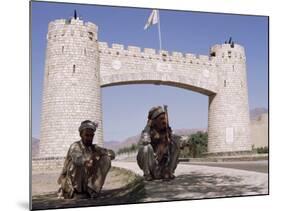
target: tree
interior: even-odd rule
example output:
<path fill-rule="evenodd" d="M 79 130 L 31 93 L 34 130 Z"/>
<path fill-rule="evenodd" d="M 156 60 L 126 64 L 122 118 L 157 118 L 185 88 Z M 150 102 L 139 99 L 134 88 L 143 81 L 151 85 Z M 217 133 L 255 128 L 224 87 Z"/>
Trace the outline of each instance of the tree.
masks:
<path fill-rule="evenodd" d="M 190 147 L 190 154 L 193 158 L 202 156 L 203 153 L 207 152 L 207 144 L 208 136 L 207 132 L 203 132 L 199 131 L 196 133 L 191 135 L 189 139 Z"/>
<path fill-rule="evenodd" d="M 138 145 L 136 144 L 132 144 L 132 145 L 125 147 L 119 149 L 117 153 L 118 154 L 129 153 L 134 152 L 138 150 Z"/>

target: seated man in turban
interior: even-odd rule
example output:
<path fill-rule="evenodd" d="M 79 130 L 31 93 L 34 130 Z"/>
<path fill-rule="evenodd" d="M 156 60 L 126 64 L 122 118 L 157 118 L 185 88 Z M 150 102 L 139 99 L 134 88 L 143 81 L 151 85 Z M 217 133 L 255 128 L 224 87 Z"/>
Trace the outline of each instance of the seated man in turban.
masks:
<path fill-rule="evenodd" d="M 94 198 L 98 196 L 104 183 L 106 176 L 110 169 L 111 165 L 111 160 L 113 160 L 115 156 L 114 151 L 99 147 L 95 144 L 92 144 L 95 132 L 98 124 L 89 120 L 81 122 L 79 129 L 81 140 L 73 143 L 70 147 L 67 153 L 62 172 L 58 180 L 58 183 L 60 186 L 58 193 L 59 198 L 85 198 L 89 197 Z"/>
<path fill-rule="evenodd" d="M 137 156 L 137 162 L 139 166 L 143 171 L 145 180 L 149 181 L 155 179 L 175 179 L 174 172 L 177 166 L 181 146 L 180 145 L 177 140 L 174 139 L 172 135 L 172 131 L 169 125 L 168 120 L 167 111 L 160 106 L 154 107 L 149 111 L 148 117 L 148 121 L 146 126 L 142 132 L 141 137 L 139 142 L 140 146 Z"/>

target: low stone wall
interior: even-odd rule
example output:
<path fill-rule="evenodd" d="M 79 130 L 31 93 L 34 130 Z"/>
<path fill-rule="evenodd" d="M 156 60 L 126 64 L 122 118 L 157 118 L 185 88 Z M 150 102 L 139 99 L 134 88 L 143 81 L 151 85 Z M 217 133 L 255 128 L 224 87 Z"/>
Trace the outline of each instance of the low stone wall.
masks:
<path fill-rule="evenodd" d="M 51 157 L 49 158 L 33 158 L 32 161 L 32 172 L 39 172 L 50 171 L 62 169 L 65 157 Z"/>
<path fill-rule="evenodd" d="M 134 152 L 127 153 L 123 153 L 116 156 L 115 160 L 128 161 L 136 161 L 137 153 L 137 151 Z"/>
<path fill-rule="evenodd" d="M 207 157 L 197 158 L 179 158 L 179 162 L 228 162 L 232 161 L 236 162 L 243 161 L 253 161 L 268 160 L 268 155 L 267 153 L 265 154 L 252 154 L 246 155 L 248 154 L 242 155 L 222 156 Z"/>
<path fill-rule="evenodd" d="M 224 152 L 210 153 L 205 153 L 204 152 L 203 157 L 215 157 L 230 156 L 246 156 L 255 154 L 252 152 L 254 151 L 232 151 L 228 152 Z"/>

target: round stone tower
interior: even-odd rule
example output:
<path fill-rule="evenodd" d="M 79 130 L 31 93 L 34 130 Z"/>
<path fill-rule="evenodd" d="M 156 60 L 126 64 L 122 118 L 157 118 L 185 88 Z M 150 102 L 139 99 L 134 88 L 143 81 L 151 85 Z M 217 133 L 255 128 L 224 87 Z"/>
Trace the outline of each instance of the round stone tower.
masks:
<path fill-rule="evenodd" d="M 251 150 L 250 134 L 249 127 L 249 116 L 248 93 L 247 83 L 246 62 L 245 52 L 243 47 L 237 44 L 224 44 L 213 46 L 210 51 L 210 55 L 217 65 L 218 76 L 218 93 L 211 96 L 209 96 L 209 106 L 208 129 L 208 153 L 234 152 L 242 152 Z"/>
<path fill-rule="evenodd" d="M 77 18 L 73 18 L 69 20 L 61 19 L 50 22 L 48 28 L 45 67 L 42 107 L 41 126 L 40 149 L 40 157 L 58 157 L 65 156 L 70 144 L 80 139 L 78 129 L 81 122 L 87 119 L 96 121 L 100 124 L 93 141 L 102 146 L 103 141 L 101 99 L 99 67 L 100 67 L 99 58 L 98 42 L 97 38 L 98 28 L 95 24 L 89 22 L 85 23 Z"/>

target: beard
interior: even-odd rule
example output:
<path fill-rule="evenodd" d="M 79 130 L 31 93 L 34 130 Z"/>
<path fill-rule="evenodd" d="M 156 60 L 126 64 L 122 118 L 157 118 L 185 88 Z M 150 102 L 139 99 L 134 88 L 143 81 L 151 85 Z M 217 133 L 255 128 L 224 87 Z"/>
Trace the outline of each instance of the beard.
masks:
<path fill-rule="evenodd" d="M 152 126 L 156 131 L 161 132 L 166 132 L 167 130 L 167 123 L 164 121 L 154 121 L 152 124 Z"/>
<path fill-rule="evenodd" d="M 167 132 L 166 128 L 162 128 L 164 129 L 160 129 L 159 132 L 162 133 L 166 133 Z"/>
<path fill-rule="evenodd" d="M 156 130 L 162 133 L 166 132 L 167 131 L 166 124 L 162 123 L 164 124 L 160 124 L 157 128 L 156 126 Z"/>
<path fill-rule="evenodd" d="M 83 140 L 84 145 L 87 146 L 91 146 L 92 144 L 92 139 L 91 141 L 87 140 Z"/>

